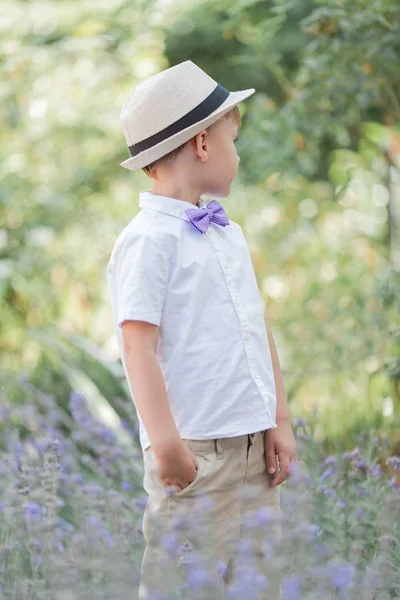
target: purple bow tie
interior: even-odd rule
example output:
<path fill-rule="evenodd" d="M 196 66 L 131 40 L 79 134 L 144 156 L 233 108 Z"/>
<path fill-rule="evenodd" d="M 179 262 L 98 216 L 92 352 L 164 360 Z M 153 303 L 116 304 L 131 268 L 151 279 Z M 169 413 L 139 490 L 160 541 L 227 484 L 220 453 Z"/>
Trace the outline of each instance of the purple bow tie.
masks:
<path fill-rule="evenodd" d="M 204 234 L 212 221 L 219 225 L 224 226 L 229 225 L 229 219 L 223 207 L 214 199 L 208 203 L 206 207 L 195 209 L 186 209 L 185 212 L 188 216 L 190 222 L 194 228 Z"/>

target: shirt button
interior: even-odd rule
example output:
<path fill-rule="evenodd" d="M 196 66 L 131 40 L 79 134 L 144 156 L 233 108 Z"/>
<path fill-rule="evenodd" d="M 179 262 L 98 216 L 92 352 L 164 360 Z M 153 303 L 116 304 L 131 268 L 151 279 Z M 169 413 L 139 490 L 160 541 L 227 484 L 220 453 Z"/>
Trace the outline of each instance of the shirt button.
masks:
<path fill-rule="evenodd" d="M 247 331 L 244 336 L 246 341 L 249 341 L 250 339 L 250 335 Z"/>

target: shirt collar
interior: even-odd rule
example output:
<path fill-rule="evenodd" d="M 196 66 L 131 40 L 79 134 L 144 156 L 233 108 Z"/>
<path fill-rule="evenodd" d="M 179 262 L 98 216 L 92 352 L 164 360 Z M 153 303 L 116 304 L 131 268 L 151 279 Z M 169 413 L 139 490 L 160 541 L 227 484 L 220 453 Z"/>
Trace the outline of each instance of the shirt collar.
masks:
<path fill-rule="evenodd" d="M 199 199 L 199 207 L 187 201 L 181 200 L 171 197 L 155 194 L 149 190 L 144 190 L 139 192 L 139 208 L 148 208 L 166 213 L 183 219 L 188 220 L 185 210 L 189 208 L 195 209 L 198 208 L 204 208 L 208 203 L 202 198 Z"/>

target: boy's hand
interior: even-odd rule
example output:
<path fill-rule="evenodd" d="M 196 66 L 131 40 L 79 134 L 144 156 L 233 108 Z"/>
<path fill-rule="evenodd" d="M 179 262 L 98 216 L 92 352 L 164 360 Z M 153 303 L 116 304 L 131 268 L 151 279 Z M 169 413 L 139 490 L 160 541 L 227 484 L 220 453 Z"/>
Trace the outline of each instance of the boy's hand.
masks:
<path fill-rule="evenodd" d="M 164 488 L 172 487 L 176 491 L 180 491 L 192 483 L 196 476 L 198 466 L 195 456 L 187 446 L 183 444 L 183 447 L 174 448 L 156 457 L 158 465 L 158 476 Z"/>
<path fill-rule="evenodd" d="M 266 466 L 268 473 L 273 474 L 273 478 L 269 487 L 274 487 L 280 484 L 289 477 L 289 464 L 296 459 L 296 443 L 291 424 L 289 420 L 277 421 L 278 427 L 266 430 L 265 437 L 265 446 Z M 276 456 L 278 457 L 280 470 L 278 472 Z"/>

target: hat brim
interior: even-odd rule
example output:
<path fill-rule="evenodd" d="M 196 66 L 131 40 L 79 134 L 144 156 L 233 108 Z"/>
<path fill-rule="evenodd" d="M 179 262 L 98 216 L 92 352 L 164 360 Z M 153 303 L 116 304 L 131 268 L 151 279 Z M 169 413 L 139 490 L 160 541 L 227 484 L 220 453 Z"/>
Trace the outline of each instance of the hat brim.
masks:
<path fill-rule="evenodd" d="M 132 171 L 138 170 L 148 165 L 177 148 L 189 140 L 201 131 L 211 125 L 237 104 L 244 100 L 255 92 L 254 87 L 246 90 L 231 92 L 227 98 L 221 106 L 204 119 L 179 132 L 149 149 L 144 151 L 133 157 L 131 157 L 120 163 L 120 166 Z"/>

